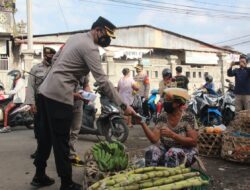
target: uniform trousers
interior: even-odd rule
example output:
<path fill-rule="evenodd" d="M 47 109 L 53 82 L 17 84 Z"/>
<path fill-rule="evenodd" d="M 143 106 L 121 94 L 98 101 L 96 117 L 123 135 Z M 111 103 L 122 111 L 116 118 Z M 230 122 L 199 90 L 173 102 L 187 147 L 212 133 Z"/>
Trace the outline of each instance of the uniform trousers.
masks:
<path fill-rule="evenodd" d="M 79 102 L 75 103 L 73 111 L 73 119 L 71 125 L 70 136 L 70 140 L 69 144 L 70 148 L 70 154 L 69 158 L 72 159 L 76 158 L 77 157 L 77 153 L 75 147 L 76 141 L 77 143 L 79 133 L 81 128 L 82 123 L 83 109 L 83 104 L 82 100 L 76 100 Z"/>
<path fill-rule="evenodd" d="M 69 144 L 69 140 L 70 128 L 73 116 L 73 106 L 56 101 L 48 98 L 42 95 L 38 95 L 40 99 L 39 104 L 40 102 L 40 109 L 38 126 L 37 130 L 38 136 L 38 144 L 37 155 L 34 161 L 34 165 L 36 166 L 37 170 L 37 175 L 44 172 L 45 174 L 45 169 L 47 165 L 47 161 L 50 155 L 51 149 L 53 147 L 54 154 L 57 172 L 62 181 L 66 181 L 70 183 L 72 180 L 72 167 L 69 158 L 69 150 L 70 152 Z"/>

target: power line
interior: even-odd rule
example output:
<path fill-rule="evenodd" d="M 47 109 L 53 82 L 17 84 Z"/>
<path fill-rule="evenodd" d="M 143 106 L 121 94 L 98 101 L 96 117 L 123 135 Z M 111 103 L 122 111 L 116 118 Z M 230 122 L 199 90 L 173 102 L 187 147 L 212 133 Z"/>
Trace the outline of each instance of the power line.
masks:
<path fill-rule="evenodd" d="M 218 12 L 222 13 L 221 12 L 233 14 L 238 14 L 249 15 L 249 13 L 245 13 L 241 12 L 230 11 L 218 9 L 207 8 L 194 6 L 185 5 L 181 4 L 169 3 L 153 0 L 145 0 L 143 1 L 149 2 L 161 4 L 166 4 L 176 6 L 189 8 L 193 8 L 198 9 L 211 11 Z"/>
<path fill-rule="evenodd" d="M 227 40 L 215 43 L 215 44 L 219 44 L 232 41 L 244 38 L 249 37 L 250 35 L 245 35 L 243 36 L 242 36 L 234 38 Z"/>
<path fill-rule="evenodd" d="M 249 41 L 245 41 L 238 43 L 230 45 L 228 46 L 236 46 L 245 44 L 250 43 L 250 39 Z"/>
<path fill-rule="evenodd" d="M 152 4 L 138 3 L 128 1 L 116 0 L 106 0 L 107 3 L 107 1 L 110 2 L 115 3 L 115 5 L 122 5 L 124 8 L 125 4 L 127 6 L 129 5 L 130 7 L 128 8 L 133 8 L 135 7 L 143 9 L 148 9 L 152 11 L 163 12 L 171 12 L 179 14 L 191 15 L 195 16 L 199 15 L 200 16 L 207 16 L 215 18 L 219 18 L 236 19 L 248 19 L 249 21 L 250 16 L 237 15 L 221 14 L 214 13 L 191 9 L 184 9 L 173 7 L 165 6 L 161 6 Z M 100 4 L 100 3 L 104 4 L 103 1 L 101 2 L 92 1 L 88 0 L 84 0 L 83 2 L 97 3 Z"/>
<path fill-rule="evenodd" d="M 205 12 L 201 10 L 187 9 L 188 8 L 182 9 L 184 8 L 173 7 L 158 5 L 153 4 L 137 3 L 129 1 L 119 0 L 105 0 L 108 1 L 115 2 L 119 4 L 130 4 L 130 5 L 146 7 L 153 8 L 159 10 L 166 10 L 170 11 L 170 10 L 178 12 L 181 12 L 187 14 L 205 15 L 212 16 L 212 14 L 208 12 Z M 222 14 L 218 14 L 216 15 L 213 13 L 215 17 L 222 17 L 239 18 L 250 18 L 250 15 L 232 15 L 226 14 L 228 15 Z M 155 0 L 154 2 L 156 2 Z M 159 1 L 158 2 L 159 4 Z"/>
<path fill-rule="evenodd" d="M 223 7 L 237 8 L 244 9 L 249 9 L 250 11 L 250 7 L 235 6 L 233 5 L 220 4 L 216 3 L 206 2 L 194 0 L 187 0 L 189 1 L 201 4 L 209 5 Z"/>
<path fill-rule="evenodd" d="M 59 7 L 61 13 L 65 24 L 67 30 L 69 31 L 69 26 L 65 16 L 61 5 L 60 0 L 57 0 Z"/>

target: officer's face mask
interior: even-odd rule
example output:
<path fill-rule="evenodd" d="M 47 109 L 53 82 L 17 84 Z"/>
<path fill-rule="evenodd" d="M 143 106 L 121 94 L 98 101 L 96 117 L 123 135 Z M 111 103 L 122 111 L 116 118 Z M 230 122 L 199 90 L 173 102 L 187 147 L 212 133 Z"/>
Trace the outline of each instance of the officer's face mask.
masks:
<path fill-rule="evenodd" d="M 52 64 L 52 60 L 53 56 L 45 56 L 45 59 L 49 66 L 50 65 Z"/>
<path fill-rule="evenodd" d="M 110 37 L 106 35 L 106 33 L 104 29 L 100 29 L 98 33 L 97 34 L 98 39 L 97 44 L 101 46 L 102 47 L 106 47 L 110 45 L 111 41 Z M 101 36 L 100 34 L 101 32 Z"/>
<path fill-rule="evenodd" d="M 102 47 L 106 47 L 110 45 L 111 41 L 110 37 L 108 36 L 102 36 L 98 38 L 98 42 L 97 43 Z"/>
<path fill-rule="evenodd" d="M 174 105 L 173 107 L 173 102 L 171 101 L 166 101 L 163 103 L 163 107 L 166 112 L 170 114 L 174 112 L 175 110 Z"/>

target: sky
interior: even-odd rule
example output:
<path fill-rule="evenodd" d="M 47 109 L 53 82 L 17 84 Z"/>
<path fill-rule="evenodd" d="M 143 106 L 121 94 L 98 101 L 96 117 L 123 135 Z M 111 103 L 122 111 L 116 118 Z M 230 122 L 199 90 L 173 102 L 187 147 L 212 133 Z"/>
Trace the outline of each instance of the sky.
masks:
<path fill-rule="evenodd" d="M 232 47 L 236 50 L 245 53 L 250 53 L 250 0 L 161 0 L 140 0 L 136 1 L 132 0 L 41 0 L 32 0 L 33 34 L 44 34 L 89 29 L 94 21 L 100 16 L 107 18 L 117 26 L 124 26 L 145 24 L 150 25 L 177 33 L 209 43 L 223 46 L 227 45 Z M 17 11 L 15 15 L 16 23 L 22 20 L 26 22 L 26 0 L 16 0 Z M 139 7 L 125 2 L 138 4 L 141 3 Z M 189 9 L 195 9 L 196 12 L 186 10 Z M 180 8 L 183 14 L 180 14 Z M 176 7 L 179 12 L 176 12 Z M 124 2 L 127 4 L 120 4 Z"/>

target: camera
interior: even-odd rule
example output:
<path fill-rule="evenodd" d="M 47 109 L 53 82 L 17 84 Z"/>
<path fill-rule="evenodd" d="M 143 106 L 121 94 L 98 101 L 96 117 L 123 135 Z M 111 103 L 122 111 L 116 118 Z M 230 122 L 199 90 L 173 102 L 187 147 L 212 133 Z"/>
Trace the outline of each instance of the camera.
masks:
<path fill-rule="evenodd" d="M 236 65 L 240 65 L 240 63 L 241 62 L 237 61 L 233 63 Z"/>

